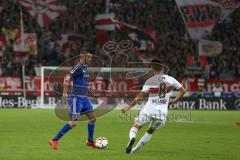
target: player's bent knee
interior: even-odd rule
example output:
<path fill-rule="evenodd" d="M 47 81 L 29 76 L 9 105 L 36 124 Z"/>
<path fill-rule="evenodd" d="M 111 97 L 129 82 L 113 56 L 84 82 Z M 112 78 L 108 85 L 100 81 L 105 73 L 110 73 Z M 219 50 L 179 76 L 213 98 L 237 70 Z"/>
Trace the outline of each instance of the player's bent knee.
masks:
<path fill-rule="evenodd" d="M 78 123 L 76 122 L 78 121 L 70 121 L 69 123 L 72 128 L 76 127 Z"/>
<path fill-rule="evenodd" d="M 95 123 L 96 122 L 96 118 L 92 118 L 94 119 L 90 119 L 89 122 L 90 123 Z"/>
<path fill-rule="evenodd" d="M 143 127 L 137 124 L 134 124 L 133 127 L 136 127 L 138 130 L 142 128 Z"/>
<path fill-rule="evenodd" d="M 149 128 L 147 131 L 147 133 L 152 134 L 154 133 L 155 129 Z"/>

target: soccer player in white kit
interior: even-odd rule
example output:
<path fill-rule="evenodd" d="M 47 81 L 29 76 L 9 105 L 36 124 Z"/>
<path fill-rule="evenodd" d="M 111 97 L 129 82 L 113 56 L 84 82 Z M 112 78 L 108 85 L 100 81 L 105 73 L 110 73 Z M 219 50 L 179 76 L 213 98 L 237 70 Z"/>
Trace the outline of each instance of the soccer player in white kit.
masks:
<path fill-rule="evenodd" d="M 129 136 L 130 140 L 126 148 L 126 153 L 135 153 L 150 140 L 154 131 L 160 127 L 164 126 L 167 118 L 168 110 L 168 105 L 173 104 L 177 102 L 182 98 L 185 93 L 185 90 L 181 84 L 174 78 L 166 74 L 162 74 L 164 69 L 159 60 L 153 60 L 151 64 L 151 69 L 153 76 L 146 81 L 139 95 L 126 107 L 122 109 L 122 112 L 125 113 L 129 110 L 141 100 L 145 97 L 149 96 L 147 103 L 136 118 L 134 124 L 130 130 Z M 135 142 L 135 138 L 137 133 L 141 128 L 143 126 L 149 122 L 149 127 L 144 136 L 140 140 L 134 148 L 132 148 Z M 173 88 L 177 89 L 178 91 L 177 95 L 174 99 L 170 98 L 171 92 Z"/>

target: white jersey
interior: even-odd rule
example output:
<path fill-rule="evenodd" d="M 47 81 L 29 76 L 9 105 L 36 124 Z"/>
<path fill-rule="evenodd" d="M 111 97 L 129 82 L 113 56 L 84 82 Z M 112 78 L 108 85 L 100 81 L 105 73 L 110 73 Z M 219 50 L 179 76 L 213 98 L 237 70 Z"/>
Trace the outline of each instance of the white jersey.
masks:
<path fill-rule="evenodd" d="M 173 88 L 178 89 L 182 87 L 182 85 L 174 78 L 168 75 L 162 74 L 158 74 L 148 79 L 145 83 L 143 87 L 142 91 L 145 92 L 149 93 L 149 97 L 147 102 L 141 112 L 145 114 L 154 118 L 161 119 L 166 119 L 168 111 L 169 98 L 170 98 L 172 91 Z"/>

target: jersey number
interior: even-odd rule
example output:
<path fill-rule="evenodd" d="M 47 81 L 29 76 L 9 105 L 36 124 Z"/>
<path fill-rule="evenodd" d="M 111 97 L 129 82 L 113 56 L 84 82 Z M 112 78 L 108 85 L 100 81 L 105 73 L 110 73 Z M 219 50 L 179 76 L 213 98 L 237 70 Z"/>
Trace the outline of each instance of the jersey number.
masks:
<path fill-rule="evenodd" d="M 160 83 L 159 90 L 159 98 L 165 98 L 166 94 L 166 84 L 164 83 Z"/>

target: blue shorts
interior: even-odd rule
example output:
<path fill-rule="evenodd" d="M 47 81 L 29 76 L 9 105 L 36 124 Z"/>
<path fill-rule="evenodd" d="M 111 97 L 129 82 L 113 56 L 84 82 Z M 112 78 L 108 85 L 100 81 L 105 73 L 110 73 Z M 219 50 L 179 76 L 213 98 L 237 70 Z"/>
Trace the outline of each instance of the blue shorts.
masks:
<path fill-rule="evenodd" d="M 71 120 L 77 120 L 79 117 L 82 112 L 82 114 L 86 113 L 93 112 L 93 107 L 88 98 L 89 97 L 79 97 L 71 95 L 71 97 L 70 95 L 68 99 L 69 109 L 69 115 Z"/>

